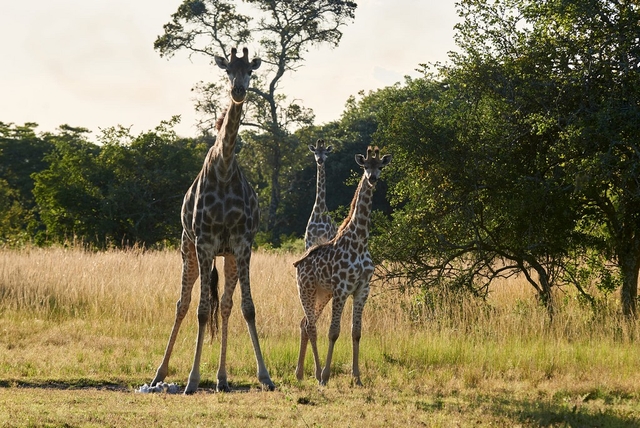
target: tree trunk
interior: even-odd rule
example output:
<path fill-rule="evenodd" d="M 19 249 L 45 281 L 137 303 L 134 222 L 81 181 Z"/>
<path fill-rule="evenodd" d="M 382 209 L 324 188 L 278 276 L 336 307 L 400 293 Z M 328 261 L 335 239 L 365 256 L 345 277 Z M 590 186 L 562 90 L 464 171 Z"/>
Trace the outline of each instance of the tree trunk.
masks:
<path fill-rule="evenodd" d="M 270 199 L 268 210 L 267 229 L 270 232 L 277 232 L 276 228 L 277 224 L 277 215 L 280 204 L 281 198 L 280 180 L 281 166 L 282 159 L 281 158 L 280 141 L 278 133 L 274 133 L 273 152 L 273 156 L 271 169 L 270 186 L 271 186 Z M 271 238 L 274 244 L 279 245 L 279 236 L 272 236 Z"/>
<path fill-rule="evenodd" d="M 619 263 L 623 281 L 622 283 L 620 296 L 623 314 L 627 317 L 631 318 L 635 318 L 636 314 L 636 304 L 638 292 L 637 290 L 638 284 L 638 274 L 640 266 L 640 258 L 636 252 L 629 251 L 619 255 Z"/>
<path fill-rule="evenodd" d="M 519 262 L 521 270 L 530 284 L 532 284 L 538 293 L 538 299 L 546 308 L 551 321 L 553 320 L 554 312 L 554 305 L 552 291 L 547 270 L 533 257 L 526 257 Z M 526 266 L 522 261 L 525 261 L 538 275 L 538 280 L 536 281 L 530 274 Z"/>
<path fill-rule="evenodd" d="M 534 269 L 538 274 L 538 279 L 540 287 L 539 292 L 539 296 L 540 302 L 544 305 L 547 310 L 550 320 L 553 320 L 554 312 L 554 305 L 553 298 L 551 290 L 551 285 L 549 282 L 549 278 L 546 270 L 543 266 L 536 262 L 533 265 Z"/>

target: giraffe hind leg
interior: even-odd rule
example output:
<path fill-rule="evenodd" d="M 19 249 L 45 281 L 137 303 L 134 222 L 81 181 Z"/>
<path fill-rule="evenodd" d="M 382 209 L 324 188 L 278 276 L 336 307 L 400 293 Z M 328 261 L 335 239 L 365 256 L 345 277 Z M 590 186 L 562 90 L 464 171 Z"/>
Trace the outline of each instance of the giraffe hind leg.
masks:
<path fill-rule="evenodd" d="M 321 314 L 323 309 L 331 298 L 331 293 L 325 292 L 314 286 L 312 287 L 304 284 L 309 280 L 302 277 L 299 282 L 299 291 L 301 302 L 305 316 L 301 322 L 301 332 L 300 351 L 296 371 L 296 375 L 299 380 L 303 380 L 304 364 L 306 353 L 307 342 L 311 342 L 311 346 L 314 359 L 315 377 L 319 382 L 321 378 L 321 365 L 317 345 L 317 320 Z"/>
<path fill-rule="evenodd" d="M 309 336 L 307 332 L 307 318 L 303 317 L 300 323 L 300 346 L 298 360 L 296 368 L 296 377 L 299 381 L 303 380 L 304 376 L 304 361 L 306 356 L 306 352 L 309 339 Z"/>

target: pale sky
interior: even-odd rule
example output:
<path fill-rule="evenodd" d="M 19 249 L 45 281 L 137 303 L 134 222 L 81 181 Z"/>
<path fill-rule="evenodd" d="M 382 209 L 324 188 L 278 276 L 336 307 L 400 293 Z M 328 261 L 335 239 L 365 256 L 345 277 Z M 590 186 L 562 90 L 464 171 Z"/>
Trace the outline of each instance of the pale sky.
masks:
<path fill-rule="evenodd" d="M 91 129 L 94 137 L 100 129 L 118 125 L 131 126 L 134 134 L 152 129 L 175 114 L 183 118 L 175 130 L 182 136 L 191 137 L 197 135 L 192 87 L 199 81 L 214 82 L 222 71 L 203 57 L 188 58 L 186 52 L 168 59 L 159 57 L 152 44 L 183 0 L 43 0 L 15 1 L 1 0 L 0 5 L 0 122 L 20 124 L 38 122 L 38 131 L 53 131 L 63 124 Z M 296 72 L 285 76 L 280 87 L 283 92 L 314 111 L 317 125 L 339 119 L 348 96 L 391 85 L 409 75 L 415 76 L 419 64 L 447 60 L 447 53 L 455 49 L 453 27 L 458 20 L 453 0 L 358 0 L 355 20 L 342 29 L 344 38 L 335 50 L 325 45 L 314 48 L 306 56 L 305 64 Z M 256 50 L 249 44 L 250 56 Z"/>

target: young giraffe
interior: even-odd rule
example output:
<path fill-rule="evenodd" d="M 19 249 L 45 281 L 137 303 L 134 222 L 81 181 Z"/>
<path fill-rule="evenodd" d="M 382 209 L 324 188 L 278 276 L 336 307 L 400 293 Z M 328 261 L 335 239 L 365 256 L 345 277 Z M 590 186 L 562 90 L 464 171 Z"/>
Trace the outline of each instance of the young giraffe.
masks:
<path fill-rule="evenodd" d="M 322 139 L 318 139 L 315 146 L 309 145 L 310 151 L 314 153 L 315 160 L 317 165 L 317 176 L 316 197 L 314 206 L 306 227 L 305 236 L 305 249 L 308 249 L 315 245 L 321 244 L 329 241 L 335 236 L 337 228 L 333 220 L 327 211 L 326 200 L 325 171 L 324 166 L 328 155 L 332 150 L 332 146 L 325 146 L 325 141 Z"/>
<path fill-rule="evenodd" d="M 353 350 L 352 371 L 356 384 L 361 385 L 358 361 L 362 314 L 369 292 L 369 282 L 374 270 L 374 266 L 367 245 L 369 230 L 369 220 L 374 189 L 382 169 L 390 163 L 391 155 L 379 156 L 379 149 L 368 147 L 366 159 L 363 155 L 355 155 L 356 162 L 365 170 L 352 200 L 350 212 L 339 229 L 336 236 L 329 242 L 312 248 L 299 260 L 293 263 L 297 270 L 297 282 L 299 294 L 305 316 L 301 322 L 300 329 L 301 335 L 299 356 L 296 371 L 296 375 L 299 380 L 303 379 L 304 362 L 308 340 L 310 341 L 314 358 L 316 379 L 324 386 L 330 378 L 330 367 L 334 346 L 340 332 L 341 315 L 348 296 L 353 295 L 353 308 L 352 331 Z M 326 304 L 333 298 L 328 350 L 324 369 L 321 368 L 317 347 L 317 335 L 316 322 Z"/>
<path fill-rule="evenodd" d="M 249 61 L 248 49 L 243 49 L 244 56 L 239 58 L 234 47 L 229 61 L 222 57 L 215 56 L 215 63 L 228 73 L 231 101 L 225 116 L 217 125 L 218 133 L 216 140 L 206 156 L 203 167 L 185 196 L 182 208 L 182 222 L 183 228 L 181 250 L 183 263 L 181 296 L 177 303 L 175 320 L 164 356 L 151 385 L 163 381 L 168 372 L 168 364 L 180 326 L 189 308 L 193 285 L 199 275 L 201 290 L 197 315 L 199 324 L 193 366 L 184 392 L 189 395 L 197 390 L 200 378 L 199 368 L 205 332 L 207 325 L 213 329 L 217 326 L 217 314 L 219 305 L 222 319 L 220 360 L 217 375 L 217 391 L 229 391 L 226 368 L 228 321 L 233 304 L 232 296 L 239 278 L 241 290 L 241 309 L 247 325 L 255 353 L 259 381 L 271 391 L 275 388 L 266 369 L 260 347 L 255 322 L 255 312 L 250 289 L 249 269 L 252 243 L 258 227 L 259 215 L 257 195 L 245 178 L 237 163 L 234 152 L 242 111 L 252 71 L 258 69 L 262 61 L 258 58 Z M 218 274 L 215 265 L 215 256 L 224 256 L 224 292 L 218 305 Z"/>

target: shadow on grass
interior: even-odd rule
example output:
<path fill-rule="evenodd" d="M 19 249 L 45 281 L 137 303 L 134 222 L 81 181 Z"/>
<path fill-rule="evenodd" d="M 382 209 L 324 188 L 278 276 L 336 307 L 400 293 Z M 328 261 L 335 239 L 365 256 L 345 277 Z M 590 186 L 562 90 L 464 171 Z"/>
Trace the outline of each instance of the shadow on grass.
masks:
<path fill-rule="evenodd" d="M 133 392 L 139 388 L 142 384 L 139 385 L 129 384 L 125 382 L 117 382 L 79 378 L 81 379 L 66 380 L 62 381 L 56 380 L 34 380 L 30 381 L 18 380 L 0 380 L 0 388 L 25 388 L 44 389 L 67 390 L 73 390 L 90 389 L 121 392 Z M 248 383 L 235 383 L 230 382 L 231 389 L 230 393 L 245 393 L 253 391 L 260 391 L 261 387 Z M 199 384 L 198 393 L 216 393 L 216 381 L 204 381 Z M 184 392 L 184 386 L 180 386 L 180 393 Z"/>
<path fill-rule="evenodd" d="M 511 400 L 505 399 L 497 400 L 493 399 L 489 406 L 492 412 L 497 416 L 505 417 L 513 421 L 518 421 L 526 425 L 544 427 L 572 427 L 579 428 L 596 427 L 635 428 L 640 426 L 640 414 L 630 411 L 628 404 L 638 406 L 634 399 L 627 403 L 623 401 L 616 404 L 607 404 L 601 400 L 597 402 L 585 402 L 580 400 L 557 403 L 546 400 L 535 401 L 531 400 Z"/>

